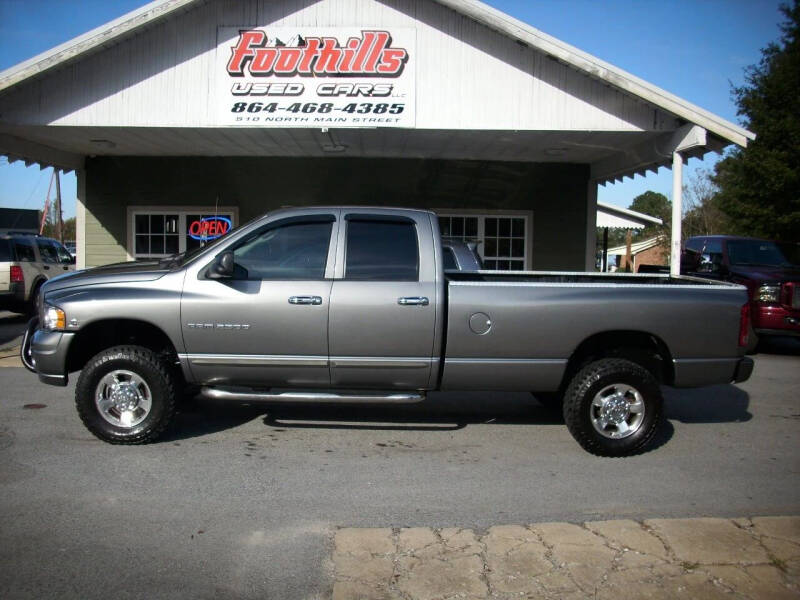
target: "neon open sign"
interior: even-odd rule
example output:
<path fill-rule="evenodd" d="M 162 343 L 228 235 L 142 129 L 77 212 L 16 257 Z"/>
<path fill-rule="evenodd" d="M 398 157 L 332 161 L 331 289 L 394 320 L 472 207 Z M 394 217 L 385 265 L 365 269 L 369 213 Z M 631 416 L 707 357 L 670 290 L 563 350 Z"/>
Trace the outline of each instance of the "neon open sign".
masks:
<path fill-rule="evenodd" d="M 189 225 L 189 236 L 193 239 L 202 241 L 215 239 L 223 236 L 232 228 L 232 220 L 226 217 L 215 216 L 202 218 L 194 221 Z"/>

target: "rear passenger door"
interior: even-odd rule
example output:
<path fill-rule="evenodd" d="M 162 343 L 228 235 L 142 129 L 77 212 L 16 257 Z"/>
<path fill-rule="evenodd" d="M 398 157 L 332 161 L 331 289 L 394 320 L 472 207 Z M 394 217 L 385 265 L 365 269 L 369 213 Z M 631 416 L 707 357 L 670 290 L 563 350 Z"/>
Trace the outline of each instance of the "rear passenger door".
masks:
<path fill-rule="evenodd" d="M 438 361 L 433 352 L 437 305 L 435 265 L 421 263 L 420 248 L 433 248 L 431 224 L 424 212 L 413 218 L 378 212 L 353 212 L 343 212 L 343 231 L 340 235 L 337 256 L 343 258 L 338 264 L 331 294 L 329 337 L 331 379 L 333 386 L 344 387 L 382 389 L 423 389 L 428 387 L 432 368 Z"/>

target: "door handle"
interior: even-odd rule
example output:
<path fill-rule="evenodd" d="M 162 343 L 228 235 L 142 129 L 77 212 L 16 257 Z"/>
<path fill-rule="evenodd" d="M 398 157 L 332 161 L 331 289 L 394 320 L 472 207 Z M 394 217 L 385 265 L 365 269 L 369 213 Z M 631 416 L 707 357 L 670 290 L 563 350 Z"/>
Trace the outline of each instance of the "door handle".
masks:
<path fill-rule="evenodd" d="M 289 304 L 298 305 L 322 305 L 322 298 L 319 296 L 291 296 L 288 300 Z"/>
<path fill-rule="evenodd" d="M 399 305 L 408 306 L 412 305 L 425 306 L 429 305 L 429 299 L 426 297 L 400 297 L 397 301 Z"/>
<path fill-rule="evenodd" d="M 49 270 L 50 268 L 49 266 L 45 265 L 43 267 L 44 270 Z"/>

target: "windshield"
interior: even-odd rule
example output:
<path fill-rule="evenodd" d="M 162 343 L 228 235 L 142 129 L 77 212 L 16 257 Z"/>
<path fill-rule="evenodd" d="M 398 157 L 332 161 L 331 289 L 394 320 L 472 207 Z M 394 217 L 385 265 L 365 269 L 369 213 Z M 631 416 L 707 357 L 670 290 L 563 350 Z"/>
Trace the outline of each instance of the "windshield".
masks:
<path fill-rule="evenodd" d="M 746 266 L 764 266 L 783 267 L 792 266 L 792 264 L 782 252 L 778 245 L 773 242 L 756 240 L 732 240 L 728 242 L 728 257 L 731 265 Z"/>

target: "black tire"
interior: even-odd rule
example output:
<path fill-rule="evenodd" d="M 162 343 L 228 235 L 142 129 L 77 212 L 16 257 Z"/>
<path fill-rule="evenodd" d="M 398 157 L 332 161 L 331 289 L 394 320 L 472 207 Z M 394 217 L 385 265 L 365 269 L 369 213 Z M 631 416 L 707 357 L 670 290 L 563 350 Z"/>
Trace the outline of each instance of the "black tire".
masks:
<path fill-rule="evenodd" d="M 560 413 L 563 409 L 563 395 L 559 392 L 530 392 L 542 406 L 549 411 L 558 412 Z"/>
<path fill-rule="evenodd" d="M 158 355 L 146 348 L 138 346 L 116 346 L 103 351 L 93 357 L 82 370 L 76 387 L 75 402 L 80 417 L 86 427 L 99 439 L 114 444 L 141 444 L 155 441 L 169 424 L 174 414 L 177 394 L 174 371 Z M 146 390 L 150 405 L 142 420 L 129 426 L 115 425 L 104 416 L 95 399 L 105 378 L 115 372 L 132 373 Z"/>
<path fill-rule="evenodd" d="M 32 316 L 35 316 L 38 312 L 38 301 L 42 286 L 44 282 L 36 283 L 34 288 L 31 292 L 31 294 L 27 304 L 25 307 L 25 314 Z"/>
<path fill-rule="evenodd" d="M 573 377 L 564 396 L 564 419 L 571 434 L 584 449 L 595 455 L 612 457 L 627 456 L 639 453 L 653 440 L 663 420 L 663 400 L 658 383 L 648 371 L 639 365 L 626 359 L 606 358 L 588 364 Z M 611 394 L 618 389 L 613 386 L 628 386 L 638 392 L 643 406 L 643 415 L 629 414 L 630 423 L 625 419 L 618 426 L 611 423 L 603 434 L 594 426 L 595 417 L 600 421 L 600 408 L 592 405 L 597 395 L 607 391 Z M 635 398 L 630 392 L 624 396 L 627 401 Z M 610 435 L 625 435 L 613 440 Z M 631 405 L 639 403 L 634 401 Z"/>

